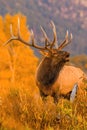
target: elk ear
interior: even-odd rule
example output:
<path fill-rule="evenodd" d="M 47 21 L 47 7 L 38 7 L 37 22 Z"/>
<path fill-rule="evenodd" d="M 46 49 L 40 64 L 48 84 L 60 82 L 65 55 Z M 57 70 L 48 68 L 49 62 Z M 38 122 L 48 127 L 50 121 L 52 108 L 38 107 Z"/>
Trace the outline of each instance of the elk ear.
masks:
<path fill-rule="evenodd" d="M 49 53 L 45 51 L 40 50 L 41 55 L 45 56 L 46 57 L 50 57 L 50 53 Z"/>

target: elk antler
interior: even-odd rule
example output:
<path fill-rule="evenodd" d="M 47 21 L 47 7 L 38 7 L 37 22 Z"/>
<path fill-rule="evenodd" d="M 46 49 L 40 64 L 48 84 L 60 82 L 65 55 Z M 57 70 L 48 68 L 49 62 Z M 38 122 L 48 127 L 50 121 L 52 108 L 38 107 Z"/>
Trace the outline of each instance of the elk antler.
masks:
<path fill-rule="evenodd" d="M 18 17 L 18 32 L 16 33 L 18 33 L 16 37 L 13 33 L 12 27 L 12 23 L 10 26 L 10 30 L 11 38 L 3 45 L 5 45 L 12 41 L 13 40 L 17 40 L 28 46 L 31 46 L 41 50 L 49 50 L 47 51 L 52 52 L 53 47 L 55 44 L 55 47 L 59 50 L 60 50 L 65 47 L 65 46 L 71 42 L 72 38 L 72 33 L 70 39 L 68 37 L 68 30 L 65 37 L 65 40 L 61 43 L 59 47 L 58 48 L 57 41 L 57 36 L 56 29 L 55 25 L 53 21 L 51 21 L 51 25 L 53 29 L 53 35 L 54 37 L 52 42 L 50 42 L 49 38 L 48 38 L 46 33 L 42 26 L 40 26 L 44 36 L 45 40 L 45 46 L 44 47 L 40 46 L 39 46 L 36 44 L 35 43 L 34 34 L 32 29 L 31 32 L 31 44 L 23 39 L 21 36 L 20 31 L 20 21 Z"/>
<path fill-rule="evenodd" d="M 44 49 L 49 50 L 49 48 L 47 48 L 46 44 L 45 47 L 42 47 L 35 44 L 35 42 L 33 30 L 31 30 L 31 39 L 32 43 L 31 45 L 28 41 L 27 43 L 24 39 L 22 39 L 20 32 L 20 21 L 18 17 L 18 35 L 16 37 L 13 33 L 12 27 L 12 23 L 10 26 L 10 30 L 11 38 L 7 41 L 5 41 L 7 42 L 3 44 L 5 45 L 12 41 L 13 40 L 17 40 L 25 44 L 25 45 L 34 47 L 38 49 L 44 50 L 46 50 Z"/>
<path fill-rule="evenodd" d="M 58 48 L 58 50 L 60 50 L 65 47 L 65 46 L 71 42 L 71 41 L 73 37 L 71 32 L 70 37 L 69 39 L 68 36 L 69 38 L 68 34 L 68 30 L 67 29 L 66 35 L 64 40 L 60 45 Z"/>
<path fill-rule="evenodd" d="M 53 28 L 54 39 L 53 40 L 50 47 L 52 49 L 54 45 L 57 47 L 58 47 L 57 40 L 57 34 L 55 25 L 53 21 L 51 21 L 51 24 Z"/>
<path fill-rule="evenodd" d="M 57 36 L 56 29 L 55 25 L 53 21 L 51 21 L 51 25 L 53 29 L 53 33 L 54 37 L 52 42 L 50 42 L 49 38 L 48 38 L 46 33 L 42 26 L 41 25 L 41 29 L 45 38 L 45 43 L 48 47 L 49 45 L 51 50 L 52 49 L 54 45 L 58 47 L 58 45 L 56 45 L 57 41 Z M 48 43 L 49 43 L 49 44 L 48 45 Z"/>
<path fill-rule="evenodd" d="M 25 44 L 25 45 L 34 47 L 38 49 L 51 51 L 52 48 L 56 38 L 55 27 L 53 24 L 52 22 L 54 36 L 54 39 L 52 43 L 50 42 L 49 38 L 48 38 L 46 33 L 42 27 L 41 25 L 41 29 L 44 35 L 45 39 L 45 46 L 44 47 L 36 45 L 35 42 L 33 30 L 31 30 L 31 39 L 32 43 L 31 44 L 23 39 L 21 36 L 20 31 L 20 21 L 18 17 L 18 33 L 17 31 L 18 35 L 16 37 L 13 33 L 12 24 L 10 26 L 10 30 L 11 38 L 7 41 L 5 41 L 7 42 L 3 44 L 5 45 L 12 41 L 13 40 L 17 40 Z M 50 48 L 47 47 L 50 46 Z"/>

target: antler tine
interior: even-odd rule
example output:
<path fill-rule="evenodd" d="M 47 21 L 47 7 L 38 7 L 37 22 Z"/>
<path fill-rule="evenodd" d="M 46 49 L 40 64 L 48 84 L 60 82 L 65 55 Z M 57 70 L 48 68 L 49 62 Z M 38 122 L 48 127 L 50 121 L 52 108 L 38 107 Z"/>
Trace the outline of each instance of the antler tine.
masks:
<path fill-rule="evenodd" d="M 32 42 L 30 46 L 32 46 L 39 49 L 44 50 L 48 50 L 49 51 L 51 50 L 47 47 L 48 45 L 47 46 L 45 42 L 45 47 L 42 47 L 35 44 L 34 34 L 32 28 L 31 30 L 31 40 Z"/>
<path fill-rule="evenodd" d="M 66 40 L 66 42 L 63 46 L 63 48 L 72 41 L 73 36 L 71 32 L 70 37 L 69 39 L 67 35 Z M 68 32 L 67 31 L 67 33 L 68 33 Z"/>
<path fill-rule="evenodd" d="M 26 41 L 22 39 L 20 32 L 20 19 L 18 17 L 18 30 L 17 35 L 16 37 L 13 33 L 12 27 L 12 23 L 10 26 L 10 30 L 11 38 L 7 41 L 5 41 L 7 42 L 3 44 L 6 45 L 13 40 L 17 40 L 28 46 L 31 46 L 37 48 L 37 49 L 46 50 L 50 51 L 49 48 L 45 47 L 47 46 L 43 47 L 39 46 L 35 44 L 34 35 L 33 30 L 31 30 L 31 35 L 32 43 L 31 44 Z M 45 33 L 44 32 L 44 34 L 45 34 Z M 48 42 L 48 39 L 47 40 Z"/>
<path fill-rule="evenodd" d="M 14 36 L 12 26 L 12 24 L 10 24 L 10 30 L 11 38 L 2 45 L 5 46 L 6 45 L 13 40 L 17 40 L 17 38 L 18 37 Z"/>
<path fill-rule="evenodd" d="M 71 32 L 70 37 L 69 39 L 69 34 L 67 29 L 66 35 L 64 40 L 60 45 L 58 48 L 58 50 L 60 50 L 65 47 L 65 46 L 71 42 L 71 41 L 73 37 Z"/>
<path fill-rule="evenodd" d="M 73 37 L 72 32 L 70 35 L 72 41 Z"/>
<path fill-rule="evenodd" d="M 20 35 L 20 20 L 18 16 L 18 37 L 22 37 Z"/>
<path fill-rule="evenodd" d="M 60 45 L 58 48 L 58 50 L 61 50 L 63 47 L 66 41 L 67 38 L 68 40 L 68 31 L 67 29 L 65 39 L 64 40 Z"/>
<path fill-rule="evenodd" d="M 52 24 L 54 38 L 51 44 L 50 48 L 52 49 L 52 48 L 55 44 L 56 48 L 58 48 L 57 39 L 57 34 L 55 25 L 53 21 L 51 21 L 51 26 Z"/>
<path fill-rule="evenodd" d="M 20 20 L 18 16 L 18 36 L 15 36 L 13 33 L 12 24 L 10 24 L 10 30 L 11 38 L 7 41 L 5 41 L 7 42 L 3 44 L 6 45 L 13 40 L 19 40 L 20 38 Z"/>
<path fill-rule="evenodd" d="M 14 37 L 12 28 L 12 24 L 10 24 L 10 32 L 12 37 Z"/>
<path fill-rule="evenodd" d="M 31 30 L 31 36 L 32 46 L 37 46 L 35 44 L 34 33 L 32 29 Z"/>
<path fill-rule="evenodd" d="M 40 27 L 41 29 L 45 38 L 45 47 L 49 46 L 50 45 L 50 41 L 45 31 L 41 25 Z M 48 43 L 49 43 L 49 44 L 48 45 Z"/>

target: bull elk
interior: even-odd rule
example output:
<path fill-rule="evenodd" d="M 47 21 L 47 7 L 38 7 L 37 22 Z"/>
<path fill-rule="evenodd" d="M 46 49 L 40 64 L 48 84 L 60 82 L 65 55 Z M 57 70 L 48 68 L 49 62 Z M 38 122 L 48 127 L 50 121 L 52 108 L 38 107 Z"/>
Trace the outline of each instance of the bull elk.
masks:
<path fill-rule="evenodd" d="M 73 87 L 76 83 L 78 86 L 78 91 L 80 91 L 84 86 L 83 84 L 82 86 L 83 80 L 83 78 L 86 78 L 86 76 L 83 71 L 79 68 L 70 65 L 66 65 L 66 61 L 67 63 L 69 60 L 69 58 L 70 54 L 66 51 L 61 50 L 70 43 L 72 39 L 72 35 L 71 33 L 69 38 L 68 32 L 67 30 L 65 38 L 63 41 L 58 47 L 57 43 L 57 39 L 56 28 L 53 22 L 54 21 L 51 21 L 51 25 L 53 30 L 53 39 L 54 40 L 50 41 L 45 31 L 42 27 L 41 25 L 41 29 L 45 40 L 45 44 L 44 46 L 40 46 L 35 43 L 34 34 L 32 30 L 31 31 L 31 43 L 30 43 L 26 41 L 21 37 L 20 30 L 20 21 L 18 18 L 18 34 L 16 37 L 13 33 L 12 28 L 12 24 L 10 27 L 11 38 L 5 43 L 5 45 L 12 41 L 13 40 L 17 40 L 28 46 L 31 46 L 37 49 L 44 55 L 42 60 L 39 65 L 36 72 L 36 83 L 39 88 L 40 91 L 42 96 L 46 96 L 50 95 L 54 97 L 54 101 L 58 101 L 58 97 L 61 96 L 67 97 L 71 92 L 73 88 Z"/>

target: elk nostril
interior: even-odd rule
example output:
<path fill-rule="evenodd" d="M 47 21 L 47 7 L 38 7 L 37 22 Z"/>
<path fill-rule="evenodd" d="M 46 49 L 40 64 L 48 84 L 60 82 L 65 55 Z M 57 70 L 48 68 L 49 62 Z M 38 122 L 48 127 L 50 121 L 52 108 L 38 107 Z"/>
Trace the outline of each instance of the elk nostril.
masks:
<path fill-rule="evenodd" d="M 69 58 L 70 54 L 68 52 L 65 59 L 65 62 L 68 62 L 69 60 Z"/>
<path fill-rule="evenodd" d="M 69 52 L 66 56 L 67 57 L 71 56 L 70 55 Z"/>

